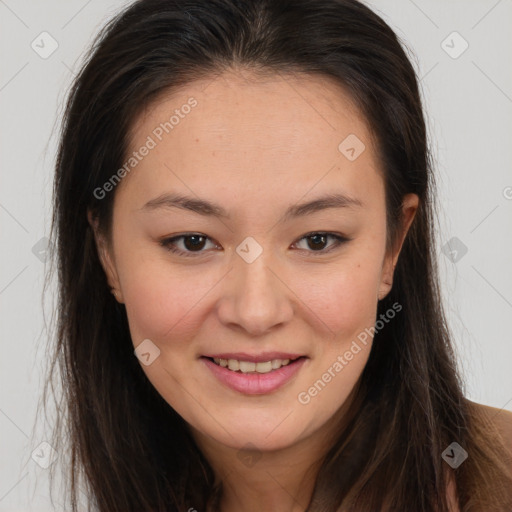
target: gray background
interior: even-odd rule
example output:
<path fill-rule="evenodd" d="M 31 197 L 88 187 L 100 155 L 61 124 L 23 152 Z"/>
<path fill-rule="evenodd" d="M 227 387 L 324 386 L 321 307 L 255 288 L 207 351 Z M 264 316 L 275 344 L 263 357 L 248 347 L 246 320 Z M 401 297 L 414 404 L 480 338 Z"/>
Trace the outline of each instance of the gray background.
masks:
<path fill-rule="evenodd" d="M 415 54 L 413 59 L 421 80 L 437 172 L 442 209 L 437 242 L 447 311 L 467 384 L 466 395 L 474 401 L 512 411 L 512 345 L 509 331 L 512 314 L 512 81 L 511 70 L 512 36 L 512 0 L 376 0 L 368 2 L 393 28 Z M 2 244 L 0 271 L 1 338 L 0 377 L 0 512 L 63 510 L 59 495 L 51 505 L 46 484 L 49 470 L 41 467 L 53 459 L 46 441 L 44 426 L 36 427 L 43 417 L 36 412 L 47 354 L 42 305 L 42 290 L 45 268 L 45 238 L 49 230 L 51 187 L 59 115 L 71 78 L 81 62 L 81 56 L 101 25 L 127 2 L 90 0 L 50 1 L 0 0 L 1 72 L 0 76 L 1 134 L 0 220 Z M 53 299 L 50 295 L 44 299 L 49 316 Z M 47 57 L 53 43 L 58 48 Z"/>

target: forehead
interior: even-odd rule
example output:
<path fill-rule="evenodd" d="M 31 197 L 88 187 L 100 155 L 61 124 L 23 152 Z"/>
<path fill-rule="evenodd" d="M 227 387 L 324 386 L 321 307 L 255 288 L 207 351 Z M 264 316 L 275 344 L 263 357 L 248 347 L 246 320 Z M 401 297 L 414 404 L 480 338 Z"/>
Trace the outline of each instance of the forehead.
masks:
<path fill-rule="evenodd" d="M 324 191 L 338 184 L 352 195 L 367 195 L 380 185 L 380 174 L 373 142 L 365 120 L 343 87 L 328 77 L 302 74 L 276 74 L 263 76 L 244 70 L 225 72 L 214 77 L 197 81 L 163 95 L 141 114 L 133 125 L 130 136 L 129 154 L 141 147 L 151 138 L 155 145 L 122 184 L 132 183 L 131 188 L 144 197 L 162 192 L 162 188 L 176 188 L 204 196 L 213 189 L 218 193 L 247 189 L 270 196 L 277 190 L 285 191 L 297 198 L 320 185 Z M 356 149 L 356 159 L 347 158 L 345 140 Z"/>

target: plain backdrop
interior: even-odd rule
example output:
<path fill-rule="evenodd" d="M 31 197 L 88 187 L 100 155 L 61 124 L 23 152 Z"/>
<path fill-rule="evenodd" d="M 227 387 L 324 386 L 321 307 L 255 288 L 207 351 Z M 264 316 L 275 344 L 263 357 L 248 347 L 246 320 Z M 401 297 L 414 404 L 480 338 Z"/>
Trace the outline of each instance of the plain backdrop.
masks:
<path fill-rule="evenodd" d="M 459 359 L 466 381 L 466 394 L 471 400 L 512 411 L 512 346 L 510 332 L 512 313 L 512 139 L 512 2 L 508 0 L 374 0 L 368 2 L 394 29 L 408 48 L 421 81 L 442 207 L 437 243 L 444 298 Z M 45 271 L 46 239 L 49 229 L 52 184 L 58 122 L 68 87 L 94 34 L 126 1 L 89 0 L 47 1 L 0 0 L 1 71 L 0 75 L 1 151 L 0 225 L 1 229 L 0 300 L 1 313 L 0 400 L 0 512 L 63 510 L 59 496 L 51 505 L 46 484 L 49 469 L 36 462 L 38 454 L 51 454 L 44 433 L 33 431 L 46 360 L 42 289 Z"/>

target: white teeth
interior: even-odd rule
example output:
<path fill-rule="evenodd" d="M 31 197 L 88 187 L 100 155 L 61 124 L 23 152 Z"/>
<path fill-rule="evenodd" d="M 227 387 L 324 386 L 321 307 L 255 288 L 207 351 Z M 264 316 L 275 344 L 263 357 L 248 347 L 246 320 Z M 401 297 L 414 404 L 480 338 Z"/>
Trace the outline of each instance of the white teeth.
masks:
<path fill-rule="evenodd" d="M 256 363 L 252 362 L 239 361 L 239 370 L 243 373 L 254 372 L 256 369 Z"/>
<path fill-rule="evenodd" d="M 267 361 L 269 362 L 258 362 L 255 366 L 255 370 L 259 373 L 267 373 L 271 371 L 272 371 L 272 361 Z"/>
<path fill-rule="evenodd" d="M 239 369 L 239 361 L 233 359 L 229 359 L 228 362 L 228 368 L 233 371 L 238 371 Z"/>
<path fill-rule="evenodd" d="M 258 363 L 246 361 L 240 361 L 232 359 L 226 360 L 228 359 L 213 358 L 215 363 L 232 371 L 239 371 L 243 373 L 257 372 L 258 373 L 267 373 L 286 365 L 290 364 L 290 359 L 276 359 L 265 362 L 258 362 Z"/>

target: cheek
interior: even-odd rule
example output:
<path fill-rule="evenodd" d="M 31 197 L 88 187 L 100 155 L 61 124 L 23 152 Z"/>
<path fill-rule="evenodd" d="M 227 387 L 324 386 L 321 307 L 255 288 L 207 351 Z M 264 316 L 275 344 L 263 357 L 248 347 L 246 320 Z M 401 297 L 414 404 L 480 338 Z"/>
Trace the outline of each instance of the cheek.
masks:
<path fill-rule="evenodd" d="M 146 261 L 142 264 L 127 265 L 120 274 L 123 290 L 123 295 L 132 337 L 135 345 L 147 337 L 159 344 L 170 338 L 176 341 L 175 348 L 179 348 L 179 341 L 183 340 L 183 347 L 197 329 L 203 323 L 198 319 L 199 305 L 202 299 L 215 284 L 215 280 L 210 280 L 205 272 L 179 272 L 167 262 L 155 261 Z"/>
<path fill-rule="evenodd" d="M 380 280 L 380 262 L 376 256 L 363 253 L 355 254 L 349 258 L 342 259 L 337 263 L 323 269 L 317 269 L 313 272 L 309 272 L 307 277 L 296 281 L 297 294 L 310 311 L 312 318 L 316 318 L 316 322 L 320 332 L 335 334 L 338 339 L 345 339 L 360 329 L 373 324 L 375 318 L 377 303 L 377 293 Z"/>

